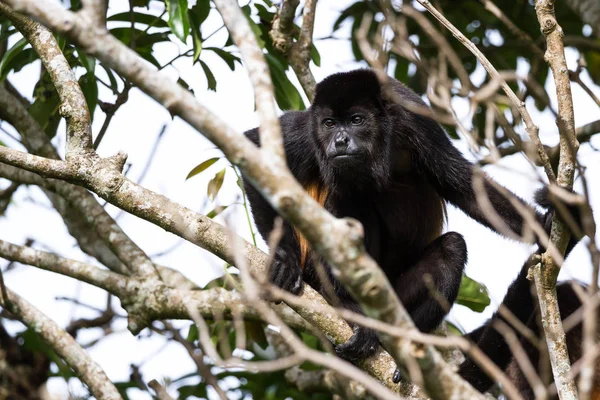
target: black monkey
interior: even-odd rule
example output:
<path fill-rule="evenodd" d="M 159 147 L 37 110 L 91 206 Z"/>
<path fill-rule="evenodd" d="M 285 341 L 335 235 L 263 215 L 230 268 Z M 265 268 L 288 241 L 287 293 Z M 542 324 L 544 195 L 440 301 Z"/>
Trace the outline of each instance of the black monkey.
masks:
<path fill-rule="evenodd" d="M 447 312 L 430 293 L 430 289 L 423 281 L 424 274 L 429 274 L 436 289 L 451 304 L 455 301 L 467 258 L 467 247 L 461 234 L 452 231 L 441 235 L 446 216 L 445 201 L 454 204 L 480 223 L 494 229 L 477 203 L 472 184 L 472 165 L 453 145 L 440 125 L 433 119 L 411 111 L 396 102 L 381 85 L 375 73 L 367 68 L 331 75 L 318 84 L 313 103 L 306 111 L 285 112 L 280 118 L 288 167 L 310 195 L 337 217 L 352 217 L 361 222 L 364 228 L 366 250 L 381 266 L 416 325 L 422 332 L 430 332 L 438 326 Z M 283 236 L 275 252 L 274 261 L 270 271 L 270 281 L 291 293 L 298 293 L 304 281 L 327 296 L 315 269 L 317 261 L 326 267 L 326 262 L 311 250 L 302 235 L 286 222 Z M 355 361 L 372 355 L 378 343 L 376 335 L 372 330 L 356 325 L 352 339 L 336 347 L 337 354 L 348 360 Z M 269 236 L 277 213 L 248 180 L 243 179 L 256 225 L 263 238 Z M 515 233 L 522 234 L 523 218 L 505 197 L 486 181 L 485 188 L 495 211 Z M 359 305 L 332 275 L 329 268 L 325 269 L 341 305 L 355 311 L 360 311 Z M 390 78 L 388 82 L 394 94 L 419 106 L 427 106 L 413 91 L 398 81 Z M 256 144 L 260 146 L 257 128 L 244 133 Z M 545 216 L 536 211 L 538 220 L 543 221 Z"/>
<path fill-rule="evenodd" d="M 496 312 L 485 324 L 466 335 L 479 346 L 482 351 L 501 369 L 505 371 L 510 379 L 524 399 L 534 399 L 535 395 L 514 357 L 510 348 L 503 337 L 493 326 L 492 321 L 501 320 L 511 327 L 511 323 Z M 541 330 L 537 321 L 538 307 L 532 291 L 532 282 L 527 279 L 529 269 L 539 262 L 539 256 L 546 249 L 539 243 L 536 251 L 525 263 L 518 276 L 510 286 L 502 303 L 516 318 L 530 329 L 536 337 L 540 336 Z M 584 288 L 582 283 L 572 280 L 556 284 L 557 296 L 560 313 L 563 320 L 581 307 L 582 303 L 573 288 L 574 284 Z M 478 390 L 482 392 L 488 391 L 495 383 L 472 360 L 467 358 L 460 366 L 459 374 Z M 566 333 L 567 345 L 571 364 L 582 357 L 582 325 L 580 321 Z M 535 197 L 536 203 L 549 210 L 545 215 L 544 227 L 546 231 L 550 231 L 554 208 L 547 186 L 537 192 Z M 526 354 L 536 369 L 540 361 L 539 350 L 527 339 L 521 336 L 519 331 L 515 331 Z M 583 231 L 579 208 L 565 205 L 565 210 L 571 214 L 571 219 L 578 224 L 579 232 Z M 583 237 L 571 231 L 571 238 L 565 252 L 565 259 L 574 247 Z M 600 396 L 600 368 L 597 364 L 594 376 L 594 393 Z M 600 340 L 600 330 L 597 329 L 596 337 Z M 562 219 L 566 221 L 566 216 L 561 214 Z M 600 318 L 600 309 L 596 312 Z"/>

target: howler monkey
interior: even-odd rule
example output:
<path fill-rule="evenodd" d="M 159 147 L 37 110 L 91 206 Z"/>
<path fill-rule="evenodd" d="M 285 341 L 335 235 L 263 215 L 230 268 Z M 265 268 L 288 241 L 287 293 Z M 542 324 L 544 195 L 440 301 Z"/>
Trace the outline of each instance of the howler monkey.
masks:
<path fill-rule="evenodd" d="M 367 251 L 381 266 L 416 325 L 421 331 L 430 332 L 440 324 L 447 312 L 437 299 L 430 296 L 430 288 L 423 280 L 425 273 L 430 275 L 435 288 L 451 305 L 456 299 L 467 257 L 467 247 L 461 234 L 454 232 L 442 233 L 446 213 L 445 202 L 450 202 L 481 224 L 494 229 L 479 205 L 472 184 L 473 166 L 453 145 L 440 125 L 432 118 L 410 111 L 383 90 L 377 76 L 372 70 L 361 69 L 331 75 L 317 85 L 313 103 L 306 111 L 289 111 L 280 117 L 287 163 L 291 171 L 307 192 L 336 217 L 352 217 L 361 222 L 364 228 L 364 243 Z M 286 221 L 282 237 L 274 253 L 274 260 L 270 270 L 270 281 L 279 287 L 298 294 L 304 281 L 328 297 L 316 269 L 317 262 L 323 265 L 341 306 L 360 312 L 359 305 L 333 276 L 325 261 L 308 247 L 308 241 Z M 335 347 L 337 355 L 354 362 L 373 354 L 378 344 L 377 337 L 372 330 L 356 325 L 350 341 Z M 260 233 L 265 240 L 271 231 L 277 213 L 248 180 L 244 180 L 254 219 Z M 512 231 L 521 236 L 524 227 L 522 215 L 487 180 L 484 186 L 494 210 Z M 402 100 L 422 107 L 426 105 L 412 90 L 390 77 L 388 81 L 393 93 Z M 257 127 L 244 133 L 259 146 L 259 136 Z M 536 211 L 538 220 L 543 221 L 545 216 Z"/>
<path fill-rule="evenodd" d="M 533 400 L 535 396 L 534 392 L 516 360 L 507 342 L 493 324 L 497 319 L 512 327 L 514 323 L 500 315 L 497 311 L 488 322 L 466 335 L 502 370 L 504 370 L 523 398 Z M 501 305 L 509 310 L 513 316 L 528 328 L 533 335 L 539 338 L 542 330 L 538 321 L 538 304 L 531 289 L 533 284 L 527 277 L 530 268 L 539 262 L 539 257 L 544 249 L 538 244 L 535 254 L 526 261 L 517 277 L 510 286 Z M 558 283 L 556 288 L 561 320 L 568 317 L 583 305 L 573 287 L 578 286 L 584 291 L 583 284 L 574 280 Z M 473 360 L 468 358 L 460 365 L 459 374 L 481 392 L 487 392 L 495 382 L 477 366 Z M 581 320 L 565 333 L 570 361 L 573 363 L 582 357 L 582 327 Z M 536 203 L 547 209 L 544 225 L 546 231 L 550 231 L 552 216 L 555 208 L 551 202 L 551 196 L 548 192 L 548 188 L 544 187 L 536 193 Z M 533 367 L 538 369 L 540 361 L 539 349 L 528 339 L 522 336 L 519 330 L 514 330 Z M 596 362 L 593 380 L 593 398 L 600 398 L 600 366 Z M 580 232 L 582 225 L 579 210 L 574 206 L 565 205 L 564 209 L 571 215 L 572 220 L 578 224 Z M 573 233 L 564 253 L 566 257 L 582 237 Z M 600 340 L 600 330 L 596 327 L 596 340 Z M 560 214 L 564 221 L 568 218 L 564 215 Z M 600 310 L 595 312 L 600 318 Z M 545 346 L 540 340 L 540 345 Z"/>

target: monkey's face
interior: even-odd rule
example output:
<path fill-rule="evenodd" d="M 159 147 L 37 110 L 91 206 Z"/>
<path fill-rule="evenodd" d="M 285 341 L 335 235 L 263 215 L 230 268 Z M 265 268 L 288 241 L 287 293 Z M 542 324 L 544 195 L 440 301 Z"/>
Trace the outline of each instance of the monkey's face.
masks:
<path fill-rule="evenodd" d="M 321 163 L 321 169 L 333 174 L 338 178 L 354 179 L 367 177 L 377 179 L 381 179 L 378 175 L 382 174 L 380 162 L 388 153 L 385 138 L 380 125 L 386 118 L 381 112 L 375 108 L 362 105 L 354 105 L 340 110 L 336 110 L 329 107 L 318 107 L 313 110 L 313 137 L 317 145 Z"/>

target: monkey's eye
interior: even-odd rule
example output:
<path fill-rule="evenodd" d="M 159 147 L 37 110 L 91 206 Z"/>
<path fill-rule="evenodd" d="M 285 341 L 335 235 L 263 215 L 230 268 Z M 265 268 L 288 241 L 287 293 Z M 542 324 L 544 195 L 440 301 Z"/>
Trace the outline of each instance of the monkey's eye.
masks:
<path fill-rule="evenodd" d="M 329 118 L 328 118 L 323 121 L 324 126 L 329 128 L 334 126 L 335 125 L 335 121 L 333 119 Z"/>
<path fill-rule="evenodd" d="M 359 115 L 355 115 L 351 117 L 351 123 L 354 125 L 359 125 L 363 123 L 365 118 Z"/>

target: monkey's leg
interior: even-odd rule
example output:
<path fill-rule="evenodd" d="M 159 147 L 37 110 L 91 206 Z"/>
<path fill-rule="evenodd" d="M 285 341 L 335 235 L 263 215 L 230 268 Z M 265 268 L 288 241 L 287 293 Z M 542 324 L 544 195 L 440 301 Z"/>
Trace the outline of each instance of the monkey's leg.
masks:
<path fill-rule="evenodd" d="M 465 241 L 461 235 L 455 232 L 448 232 L 435 240 L 427 246 L 419 260 L 396 280 L 395 287 L 400 299 L 417 327 L 422 332 L 430 333 L 439 326 L 456 299 L 467 259 L 467 250 Z M 402 379 L 400 371 L 396 369 L 393 376 L 393 381 L 397 383 Z M 425 277 L 429 277 L 429 283 Z"/>
<path fill-rule="evenodd" d="M 463 236 L 455 232 L 448 232 L 438 238 L 428 245 L 420 259 L 409 269 L 400 276 L 395 283 L 395 287 L 400 299 L 420 331 L 428 333 L 438 327 L 456 299 L 467 259 L 467 249 Z"/>

